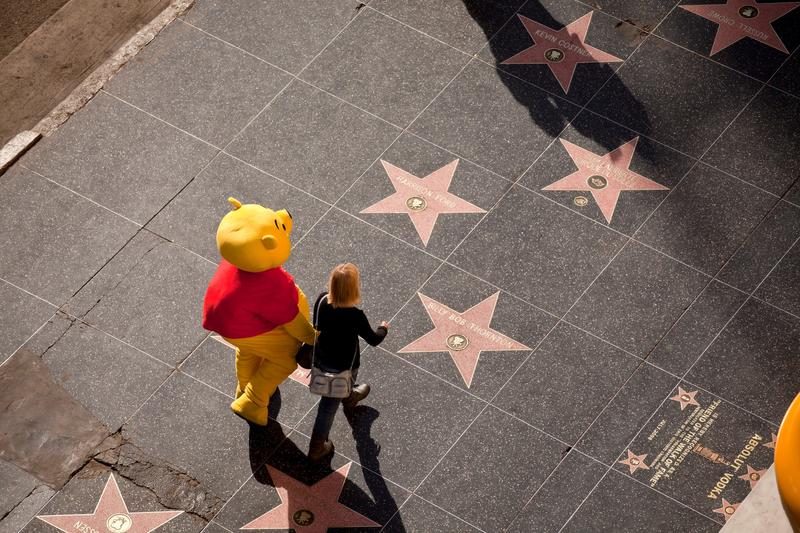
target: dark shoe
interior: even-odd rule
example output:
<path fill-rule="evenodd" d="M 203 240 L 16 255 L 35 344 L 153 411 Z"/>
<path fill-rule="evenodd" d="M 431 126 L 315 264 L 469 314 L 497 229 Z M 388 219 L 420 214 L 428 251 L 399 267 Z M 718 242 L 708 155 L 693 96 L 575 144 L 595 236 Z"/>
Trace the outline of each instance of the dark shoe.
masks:
<path fill-rule="evenodd" d="M 344 407 L 350 408 L 354 407 L 361 401 L 366 398 L 369 394 L 371 389 L 369 384 L 359 384 L 354 387 L 349 397 L 348 397 L 342 401 Z"/>
<path fill-rule="evenodd" d="M 318 461 L 332 454 L 334 450 L 334 445 L 330 440 L 312 439 L 310 443 L 308 457 L 313 461 Z"/>

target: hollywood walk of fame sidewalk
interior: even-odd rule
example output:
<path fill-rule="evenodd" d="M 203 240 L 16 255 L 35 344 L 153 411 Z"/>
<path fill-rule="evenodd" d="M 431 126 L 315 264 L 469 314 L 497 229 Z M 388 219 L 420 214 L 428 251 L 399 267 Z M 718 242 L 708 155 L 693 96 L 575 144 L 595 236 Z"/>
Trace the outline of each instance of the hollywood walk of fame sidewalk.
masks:
<path fill-rule="evenodd" d="M 167 27 L 81 110 L 0 176 L 5 207 L 0 216 L 0 422 L 9 437 L 0 437 L 0 531 L 227 532 L 254 530 L 463 531 L 718 531 L 769 469 L 780 417 L 798 390 L 800 326 L 800 197 L 795 155 L 800 149 L 800 11 L 793 2 L 752 1 L 614 2 L 600 9 L 575 0 L 452 0 L 268 2 L 198 0 L 193 9 Z M 249 427 L 229 411 L 234 390 L 233 349 L 200 327 L 200 301 L 218 260 L 213 234 L 230 197 L 290 210 L 296 223 L 288 269 L 309 297 L 322 290 L 332 265 L 349 260 L 361 268 L 366 315 L 393 324 L 383 345 L 364 350 L 360 377 L 374 386 L 364 405 L 338 414 L 331 432 L 337 452 L 327 465 L 305 459 L 317 401 L 306 389 L 307 373 L 297 370 L 271 401 L 268 427 Z"/>

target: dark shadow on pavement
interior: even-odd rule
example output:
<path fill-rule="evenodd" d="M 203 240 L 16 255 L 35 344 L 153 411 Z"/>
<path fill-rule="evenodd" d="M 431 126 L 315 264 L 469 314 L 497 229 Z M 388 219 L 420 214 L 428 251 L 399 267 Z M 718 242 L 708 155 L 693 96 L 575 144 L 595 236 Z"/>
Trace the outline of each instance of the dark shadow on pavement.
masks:
<path fill-rule="evenodd" d="M 306 454 L 307 438 L 298 433 L 291 437 L 287 435 L 286 428 L 276 421 L 281 407 L 280 389 L 271 397 L 269 409 L 270 420 L 267 426 L 249 425 L 249 458 L 254 479 L 260 484 L 274 487 L 275 483 L 264 465 L 268 464 L 308 485 L 313 485 L 336 470 L 331 466 L 333 455 L 319 462 L 310 461 Z M 369 435 L 371 425 L 378 416 L 378 411 L 368 407 L 358 407 L 353 410 L 346 410 L 345 415 L 353 428 L 364 478 L 371 494 L 365 492 L 352 481 L 345 481 L 340 496 L 340 501 L 347 501 L 347 507 L 384 525 L 392 517 L 393 531 L 405 531 L 399 515 L 395 516 L 398 507 L 381 474 L 378 460 L 379 446 Z M 377 528 L 368 528 L 363 531 L 377 531 Z M 294 508 L 290 502 L 288 508 Z"/>
<path fill-rule="evenodd" d="M 542 99 L 534 97 L 536 90 L 530 86 L 536 82 L 521 80 L 515 73 L 515 69 L 536 69 L 541 71 L 542 80 L 546 75 L 553 78 L 548 83 L 556 80 L 546 65 L 500 65 L 504 61 L 533 44 L 517 14 L 498 31 L 496 17 L 490 13 L 485 0 L 462 0 L 473 19 L 480 25 L 489 41 L 488 47 L 493 56 L 498 75 L 516 100 L 527 107 L 531 118 L 544 132 L 555 138 L 574 117 L 577 110 L 582 105 L 542 105 Z M 638 116 L 637 123 L 646 125 L 638 134 L 647 135 L 651 132 L 646 110 L 615 74 L 618 63 L 584 65 L 578 64 L 573 82 L 577 82 L 582 68 L 595 69 L 597 79 L 608 80 L 607 85 L 613 84 L 619 106 L 625 107 L 629 113 Z M 584 126 L 585 121 L 576 121 L 571 125 L 584 137 L 592 139 L 610 152 L 635 137 L 635 133 L 625 133 L 618 128 L 613 128 L 613 132 L 601 131 Z M 555 19 L 539 1 L 531 0 L 525 4 L 522 14 L 557 31 L 573 21 Z M 654 156 L 650 142 L 639 142 L 637 155 L 652 161 Z M 513 37 L 513 47 L 508 34 L 513 25 L 518 26 L 520 36 L 525 35 L 519 42 Z M 565 98 L 566 94 L 560 94 L 555 90 L 548 90 L 554 97 Z"/>

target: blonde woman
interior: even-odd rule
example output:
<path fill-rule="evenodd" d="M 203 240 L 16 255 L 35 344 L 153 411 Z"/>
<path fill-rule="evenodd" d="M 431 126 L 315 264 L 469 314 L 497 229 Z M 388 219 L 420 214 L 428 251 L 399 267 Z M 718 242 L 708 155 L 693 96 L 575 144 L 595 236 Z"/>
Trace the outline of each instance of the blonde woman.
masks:
<path fill-rule="evenodd" d="M 320 332 L 315 349 L 314 365 L 326 372 L 340 372 L 352 368 L 354 381 L 360 364 L 359 336 L 372 346 L 376 346 L 382 342 L 388 332 L 389 324 L 385 321 L 374 331 L 364 312 L 356 306 L 361 303 L 359 269 L 349 262 L 335 267 L 330 274 L 327 291 L 319 296 L 314 307 L 314 322 Z M 321 397 L 309 447 L 309 457 L 313 460 L 320 460 L 333 452 L 334 445 L 328 440 L 329 432 L 340 403 L 348 408 L 352 408 L 369 394 L 370 388 L 368 384 L 359 384 L 354 386 L 352 394 L 344 399 Z"/>

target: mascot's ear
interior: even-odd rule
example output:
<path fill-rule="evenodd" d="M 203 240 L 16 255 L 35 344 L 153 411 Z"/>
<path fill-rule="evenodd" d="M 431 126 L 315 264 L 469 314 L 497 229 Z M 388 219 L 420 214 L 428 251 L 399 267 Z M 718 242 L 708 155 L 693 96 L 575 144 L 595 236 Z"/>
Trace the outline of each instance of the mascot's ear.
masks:
<path fill-rule="evenodd" d="M 238 209 L 242 206 L 241 202 L 236 199 L 232 197 L 230 197 L 226 200 L 233 206 L 233 210 L 237 210 Z"/>
<path fill-rule="evenodd" d="M 271 235 L 264 235 L 261 239 L 262 245 L 268 250 L 272 250 L 278 247 L 277 239 Z"/>

